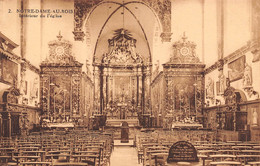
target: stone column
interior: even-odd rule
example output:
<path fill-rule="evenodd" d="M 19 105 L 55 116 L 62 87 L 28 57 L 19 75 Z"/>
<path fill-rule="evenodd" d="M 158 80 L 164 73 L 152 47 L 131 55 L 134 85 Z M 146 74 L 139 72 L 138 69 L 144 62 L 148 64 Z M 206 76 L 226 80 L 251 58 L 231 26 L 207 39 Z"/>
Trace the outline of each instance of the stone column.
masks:
<path fill-rule="evenodd" d="M 131 77 L 132 81 L 132 87 L 131 91 L 132 99 L 134 99 L 135 102 L 137 102 L 136 97 L 136 80 L 135 82 L 136 78 L 133 76 Z M 136 105 L 133 105 L 133 107 L 136 107 Z"/>
<path fill-rule="evenodd" d="M 150 88 L 151 80 L 151 72 L 150 67 L 147 67 L 146 75 L 145 88 L 145 93 L 146 91 L 145 98 L 145 108 L 149 110 L 145 110 L 147 111 L 145 112 L 149 111 L 147 112 L 151 113 L 151 104 L 150 106 L 151 102 L 151 86 Z"/>
<path fill-rule="evenodd" d="M 109 76 L 109 69 L 107 69 L 106 78 L 106 103 L 105 107 L 106 109 L 109 102 L 109 88 L 110 84 L 109 81 L 110 81 Z"/>
<path fill-rule="evenodd" d="M 3 126 L 2 128 L 3 124 L 2 115 L 0 112 L 0 139 L 3 135 L 1 134 L 3 133 L 2 130 Z"/>
<path fill-rule="evenodd" d="M 136 81 L 137 79 L 136 83 L 137 85 L 136 92 L 136 105 L 138 108 L 139 104 L 139 85 L 140 87 L 139 82 L 139 77 L 138 68 L 136 68 Z"/>
<path fill-rule="evenodd" d="M 12 133 L 11 124 L 11 115 L 12 114 L 8 113 L 8 137 L 11 138 L 11 131 Z"/>
<path fill-rule="evenodd" d="M 102 104 L 102 111 L 104 112 L 106 107 L 107 99 L 107 92 L 106 94 L 107 90 L 107 75 L 105 70 L 104 68 L 102 78 L 103 82 L 102 89 L 102 97 L 103 95 Z"/>
<path fill-rule="evenodd" d="M 109 89 L 109 101 L 113 101 L 113 78 L 110 74 L 109 76 L 109 80 L 110 78 L 109 85 L 110 86 L 112 87 Z"/>
<path fill-rule="evenodd" d="M 99 77 L 100 78 L 99 85 L 100 101 L 99 99 L 100 103 L 99 106 L 100 104 L 100 108 L 99 111 L 100 109 L 99 113 L 102 114 L 103 113 L 104 99 L 103 89 L 104 87 L 104 80 L 103 76 L 104 72 L 103 69 L 100 68 L 100 72 Z"/>
<path fill-rule="evenodd" d="M 100 101 L 99 85 L 100 84 L 99 79 L 99 71 L 98 67 L 94 66 L 94 111 L 98 111 L 100 110 L 99 107 L 100 109 L 99 105 Z"/>
<path fill-rule="evenodd" d="M 236 112 L 235 110 L 233 114 L 234 120 L 233 118 L 234 131 L 236 131 L 236 119 L 237 121 L 236 116 Z"/>

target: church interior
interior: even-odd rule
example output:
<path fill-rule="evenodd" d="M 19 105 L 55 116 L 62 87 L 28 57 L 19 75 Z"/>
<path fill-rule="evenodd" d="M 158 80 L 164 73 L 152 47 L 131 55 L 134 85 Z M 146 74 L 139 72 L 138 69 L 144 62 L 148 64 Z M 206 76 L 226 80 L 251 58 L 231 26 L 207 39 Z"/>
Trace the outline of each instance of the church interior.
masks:
<path fill-rule="evenodd" d="M 46 165 L 133 166 L 192 165 L 196 166 L 231 165 L 244 165 L 251 166 L 260 165 L 260 78 L 258 73 L 260 68 L 260 0 L 254 0 L 54 0 L 0 0 L 0 165 Z"/>

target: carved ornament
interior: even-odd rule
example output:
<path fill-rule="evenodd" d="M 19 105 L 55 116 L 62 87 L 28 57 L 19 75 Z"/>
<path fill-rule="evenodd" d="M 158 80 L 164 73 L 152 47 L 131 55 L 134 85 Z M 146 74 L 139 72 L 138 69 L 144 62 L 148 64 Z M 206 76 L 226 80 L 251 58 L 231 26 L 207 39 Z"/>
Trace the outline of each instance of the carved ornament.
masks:
<path fill-rule="evenodd" d="M 8 89 L 9 90 L 4 91 L 2 98 L 3 96 L 3 102 L 9 103 L 18 104 L 18 99 L 20 95 L 20 93 L 19 89 L 17 89 L 16 87 L 12 87 Z"/>
<path fill-rule="evenodd" d="M 109 53 L 104 54 L 102 59 L 102 63 L 105 64 L 115 65 L 119 64 L 123 64 L 125 65 L 130 64 L 134 64 L 139 63 L 139 64 L 143 63 L 142 57 L 135 51 L 136 47 L 136 39 L 134 39 L 129 31 L 128 31 L 124 29 L 118 29 L 117 31 L 116 29 L 114 34 L 115 34 L 113 38 L 108 40 L 109 44 Z"/>
<path fill-rule="evenodd" d="M 249 51 L 253 50 L 252 54 L 257 46 L 257 40 L 253 40 L 251 41 L 250 41 L 245 45 L 239 49 L 229 55 L 223 59 L 223 65 L 233 61 L 244 55 Z M 213 71 L 218 68 L 221 69 L 219 65 L 219 61 L 215 63 L 207 68 L 206 68 L 204 73 L 207 74 Z"/>
<path fill-rule="evenodd" d="M 252 62 L 254 63 L 260 61 L 260 51 L 258 47 L 257 49 L 256 49 L 250 52 L 253 54 L 253 58 Z"/>
<path fill-rule="evenodd" d="M 192 43 L 194 42 L 186 41 L 187 38 L 184 32 L 183 38 L 182 36 L 182 41 L 178 41 L 173 44 L 173 55 L 171 57 L 169 62 L 167 63 L 180 64 L 184 64 L 182 63 L 189 64 L 196 64 L 201 63 L 199 59 L 196 54 L 195 49 L 196 51 L 196 44 Z"/>
<path fill-rule="evenodd" d="M 212 78 L 208 77 L 206 84 L 206 99 L 209 99 L 213 105 L 215 97 L 214 94 L 214 82 Z"/>
<path fill-rule="evenodd" d="M 49 56 L 44 62 L 43 60 L 43 64 L 48 63 L 63 63 L 67 64 L 72 62 L 74 61 L 74 57 L 72 55 L 72 45 L 69 41 L 61 39 L 63 38 L 59 32 L 59 35 L 57 37 L 58 40 L 56 40 L 49 42 Z"/>

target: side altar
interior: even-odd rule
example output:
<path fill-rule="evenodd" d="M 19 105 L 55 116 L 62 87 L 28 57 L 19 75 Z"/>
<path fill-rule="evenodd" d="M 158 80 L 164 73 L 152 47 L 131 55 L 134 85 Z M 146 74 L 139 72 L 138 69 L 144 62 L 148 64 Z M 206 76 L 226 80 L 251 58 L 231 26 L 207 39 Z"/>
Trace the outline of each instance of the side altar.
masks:
<path fill-rule="evenodd" d="M 43 127 L 71 127 L 75 125 L 79 126 L 88 126 L 88 117 L 91 113 L 92 108 L 93 109 L 91 100 L 92 96 L 93 84 L 89 77 L 88 73 L 82 72 L 82 68 L 83 64 L 77 61 L 73 55 L 72 50 L 72 45 L 70 41 L 64 40 L 60 33 L 55 40 L 48 42 L 49 48 L 49 54 L 44 61 L 40 64 L 41 71 L 40 75 L 41 109 L 42 109 L 41 122 Z"/>
<path fill-rule="evenodd" d="M 153 126 L 157 127 L 161 127 L 169 129 L 174 128 L 198 128 L 202 127 L 203 121 L 203 113 L 202 108 L 204 97 L 204 78 L 203 73 L 205 65 L 201 62 L 196 53 L 196 44 L 190 41 L 187 41 L 187 36 L 186 38 L 185 33 L 181 40 L 173 43 L 172 50 L 172 54 L 168 62 L 163 65 L 163 71 L 158 74 L 153 81 L 151 85 L 152 89 L 151 98 L 152 96 L 152 107 L 154 118 Z"/>

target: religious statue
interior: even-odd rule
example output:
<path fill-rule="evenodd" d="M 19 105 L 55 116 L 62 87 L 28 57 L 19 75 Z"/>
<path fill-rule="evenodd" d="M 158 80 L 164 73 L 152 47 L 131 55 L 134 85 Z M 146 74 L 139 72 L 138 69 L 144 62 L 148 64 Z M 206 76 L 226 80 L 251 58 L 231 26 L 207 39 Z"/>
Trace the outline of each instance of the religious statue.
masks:
<path fill-rule="evenodd" d="M 213 82 L 212 78 L 208 77 L 206 88 L 207 91 L 206 96 L 208 98 L 213 98 L 214 96 L 214 80 Z"/>
<path fill-rule="evenodd" d="M 258 124 L 258 114 L 256 110 L 255 109 L 252 115 L 253 116 L 252 121 L 253 126 L 257 126 Z"/>
<path fill-rule="evenodd" d="M 219 86 L 219 93 L 222 94 L 223 94 L 225 90 L 225 86 L 226 84 L 225 83 L 226 79 L 223 73 L 223 70 L 220 70 L 219 77 L 218 75 L 220 85 Z"/>
<path fill-rule="evenodd" d="M 249 66 L 246 62 L 245 67 L 243 78 L 243 86 L 245 87 L 252 86 L 252 70 L 251 66 Z"/>
<path fill-rule="evenodd" d="M 39 83 L 38 77 L 35 77 L 35 78 L 32 85 L 30 95 L 30 100 L 35 99 L 38 97 L 38 81 Z"/>
<path fill-rule="evenodd" d="M 253 54 L 253 58 L 252 62 L 255 63 L 253 62 L 258 62 L 260 59 L 260 50 L 258 49 L 256 49 L 250 52 Z"/>

